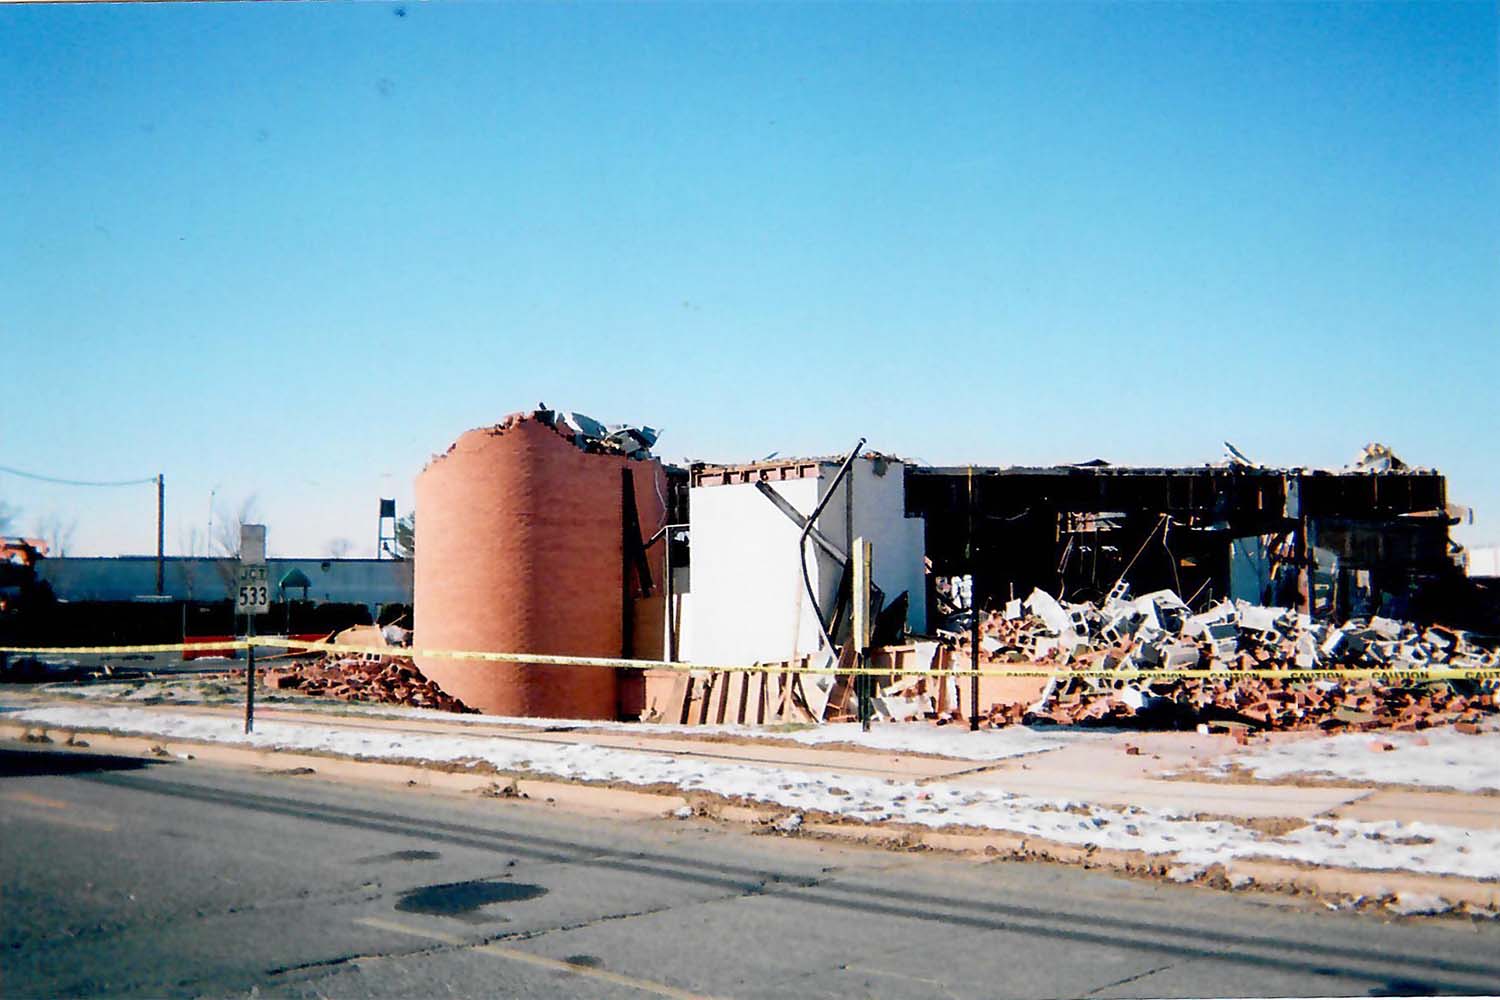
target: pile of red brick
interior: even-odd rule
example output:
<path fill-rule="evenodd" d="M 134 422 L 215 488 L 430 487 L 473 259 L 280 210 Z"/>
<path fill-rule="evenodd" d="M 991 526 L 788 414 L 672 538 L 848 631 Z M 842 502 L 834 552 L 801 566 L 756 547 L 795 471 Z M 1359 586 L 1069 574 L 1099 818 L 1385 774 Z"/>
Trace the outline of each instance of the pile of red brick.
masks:
<path fill-rule="evenodd" d="M 1317 729 L 1328 732 L 1386 729 L 1407 731 L 1454 723 L 1460 730 L 1475 731 L 1483 716 L 1500 711 L 1500 697 L 1473 681 L 1397 683 L 1373 679 L 1304 682 L 1264 678 L 1206 678 L 1132 683 L 1093 679 L 1073 678 L 1059 681 L 1051 693 L 1035 704 L 993 705 L 989 713 L 992 725 L 1044 722 L 1075 725 L 1114 725 L 1135 728 L 1193 728 L 1237 732 Z"/>
<path fill-rule="evenodd" d="M 267 684 L 272 688 L 282 690 L 296 689 L 307 695 L 333 698 L 348 701 L 393 704 L 463 713 L 475 711 L 444 692 L 424 676 L 409 659 L 357 656 L 293 661 L 292 665 L 267 671 Z"/>

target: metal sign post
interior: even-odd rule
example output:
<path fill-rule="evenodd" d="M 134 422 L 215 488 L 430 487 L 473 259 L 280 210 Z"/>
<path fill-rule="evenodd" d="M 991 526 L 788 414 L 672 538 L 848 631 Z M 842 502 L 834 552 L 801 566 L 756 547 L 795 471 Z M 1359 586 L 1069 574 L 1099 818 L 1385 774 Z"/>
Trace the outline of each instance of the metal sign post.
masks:
<path fill-rule="evenodd" d="M 270 605 L 270 585 L 265 553 L 265 525 L 245 524 L 241 526 L 240 564 L 237 576 L 235 612 L 247 615 L 247 637 L 253 640 L 255 633 L 255 620 L 258 615 L 268 613 Z M 253 730 L 254 706 L 254 692 L 256 676 L 254 643 L 247 650 L 245 732 L 249 735 Z"/>

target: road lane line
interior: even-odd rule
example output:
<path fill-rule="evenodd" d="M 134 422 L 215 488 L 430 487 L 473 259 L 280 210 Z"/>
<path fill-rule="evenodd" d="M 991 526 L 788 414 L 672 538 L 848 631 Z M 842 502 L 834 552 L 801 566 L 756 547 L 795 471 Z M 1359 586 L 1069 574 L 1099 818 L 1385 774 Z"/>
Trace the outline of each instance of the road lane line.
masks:
<path fill-rule="evenodd" d="M 374 928 L 442 942 L 475 950 L 513 961 L 622 986 L 642 992 L 675 1000 L 713 1000 L 712 996 L 679 989 L 666 984 L 597 968 L 579 965 L 518 949 L 495 944 L 469 945 L 461 939 L 442 932 L 422 929 L 375 917 L 357 918 L 355 923 Z"/>
<path fill-rule="evenodd" d="M 3 798 L 27 804 L 51 809 L 62 810 L 71 808 L 71 804 L 62 800 L 52 799 L 29 792 L 24 791 L 10 791 L 3 793 Z"/>
<path fill-rule="evenodd" d="M 115 832 L 116 826 L 112 823 L 96 821 L 74 816 L 63 815 L 53 812 L 34 811 L 33 808 L 28 807 L 11 813 L 5 818 L 27 820 L 49 825 L 60 826 L 93 832 L 106 833 Z"/>
<path fill-rule="evenodd" d="M 681 1000 L 712 1000 L 706 995 L 679 989 L 666 984 L 600 969 L 574 964 L 525 951 L 493 944 L 479 946 L 476 950 L 519 962 L 630 988 L 653 995 Z"/>
<path fill-rule="evenodd" d="M 24 808 L 13 815 L 20 818 L 94 832 L 110 833 L 116 830 L 116 825 L 107 818 L 88 818 L 74 814 L 64 816 L 59 813 L 75 808 L 72 803 L 23 790 L 0 792 L 0 799 L 18 804 Z"/>
<path fill-rule="evenodd" d="M 435 940 L 452 945 L 463 945 L 467 943 L 460 938 L 441 932 L 422 929 L 375 917 L 356 918 L 355 923 L 377 929 Z"/>

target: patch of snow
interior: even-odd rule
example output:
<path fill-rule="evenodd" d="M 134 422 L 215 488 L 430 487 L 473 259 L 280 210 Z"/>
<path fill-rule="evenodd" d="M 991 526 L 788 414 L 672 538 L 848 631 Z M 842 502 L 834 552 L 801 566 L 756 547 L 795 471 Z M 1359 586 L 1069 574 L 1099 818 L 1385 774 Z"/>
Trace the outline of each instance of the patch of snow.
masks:
<path fill-rule="evenodd" d="M 482 715 L 441 714 L 444 719 L 465 723 L 484 723 L 524 728 L 571 729 L 623 732 L 639 736 L 665 735 L 724 736 L 793 742 L 811 746 L 845 744 L 885 751 L 929 754 L 967 760 L 993 761 L 1058 749 L 1078 741 L 1105 738 L 1101 732 L 1017 726 L 971 731 L 964 725 L 939 726 L 921 723 L 875 722 L 868 733 L 857 723 L 828 723 L 801 729 L 781 729 L 733 724 L 685 725 L 657 723 L 551 719 Z M 390 706 L 402 715 L 409 713 L 426 718 L 435 717 L 433 711 Z"/>
<path fill-rule="evenodd" d="M 552 730 L 583 729 L 625 733 L 646 737 L 659 735 L 718 736 L 785 741 L 808 745 L 848 744 L 881 751 L 930 754 L 964 760 L 993 761 L 1055 750 L 1081 741 L 1108 738 L 1108 733 L 1044 727 L 1011 726 L 970 732 L 966 725 L 937 726 L 923 723 L 875 723 L 867 734 L 858 723 L 830 723 L 792 731 L 733 724 L 689 725 L 573 719 L 559 719 L 447 713 L 429 709 L 364 703 L 342 703 L 337 706 L 341 714 L 386 718 L 414 718 L 472 725 L 477 724 Z M 159 689 L 112 683 L 60 687 L 54 693 L 110 700 L 138 700 L 162 694 Z M 275 709 L 317 712 L 329 712 L 328 702 L 310 704 L 276 700 Z M 188 691 L 176 692 L 184 704 L 205 700 Z"/>
<path fill-rule="evenodd" d="M 1317 776 L 1352 781 L 1458 789 L 1462 791 L 1500 790 L 1500 731 L 1491 729 L 1472 736 L 1446 726 L 1415 733 L 1381 733 L 1380 740 L 1395 749 L 1378 753 L 1371 750 L 1371 733 L 1362 733 L 1284 742 L 1265 747 L 1243 750 L 1214 762 L 1220 771 L 1237 764 L 1258 778 L 1271 780 L 1293 776 Z"/>
<path fill-rule="evenodd" d="M 1413 892 L 1398 892 L 1394 900 L 1386 904 L 1386 909 L 1399 915 L 1426 915 L 1446 913 L 1454 908 L 1454 904 L 1443 898 L 1435 895 Z"/>
<path fill-rule="evenodd" d="M 737 726 L 738 734 L 789 740 L 807 745 L 850 744 L 872 749 L 930 754 L 961 759 L 991 761 L 1055 750 L 1080 741 L 1107 738 L 1103 733 L 1038 727 L 1012 726 L 971 732 L 965 725 L 934 726 L 920 723 L 875 723 L 869 732 L 863 732 L 859 723 L 836 723 L 785 733 L 778 733 Z"/>
<path fill-rule="evenodd" d="M 1112 807 L 931 782 L 919 785 L 854 774 L 820 773 L 572 743 L 544 744 L 487 735 L 432 734 L 261 721 L 253 735 L 245 735 L 238 719 L 91 705 L 24 709 L 8 714 L 12 719 L 57 729 L 105 729 L 125 733 L 273 749 L 326 752 L 346 757 L 464 763 L 483 760 L 501 771 L 528 771 L 569 779 L 645 786 L 662 784 L 774 805 L 799 813 L 814 810 L 866 822 L 894 822 L 933 827 L 961 826 L 1007 831 L 1058 843 L 1161 854 L 1185 865 L 1205 866 L 1238 858 L 1259 857 L 1350 868 L 1399 870 L 1480 878 L 1500 878 L 1500 830 L 1470 830 L 1433 824 L 1344 820 L 1318 821 L 1281 836 L 1267 836 L 1235 823 L 1192 819 L 1168 810 Z"/>

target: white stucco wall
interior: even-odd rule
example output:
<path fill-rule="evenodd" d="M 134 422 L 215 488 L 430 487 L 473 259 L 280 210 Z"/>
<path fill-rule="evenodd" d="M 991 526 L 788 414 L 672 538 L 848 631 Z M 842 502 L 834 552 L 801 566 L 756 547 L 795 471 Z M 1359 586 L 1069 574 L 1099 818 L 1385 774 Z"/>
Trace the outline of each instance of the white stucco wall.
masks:
<path fill-rule="evenodd" d="M 819 651 L 819 625 L 804 588 L 798 542 L 801 530 L 751 484 L 696 487 L 689 494 L 692 535 L 691 598 L 684 610 L 681 658 L 690 662 L 726 664 L 778 660 Z M 854 469 L 854 535 L 869 538 L 874 546 L 874 579 L 890 599 L 907 589 L 911 596 L 908 626 L 917 631 L 925 630 L 924 536 L 922 520 L 904 517 L 904 471 L 899 463 L 888 463 L 884 476 L 875 475 L 872 461 L 860 459 Z M 826 466 L 819 477 L 772 483 L 772 487 L 804 515 L 812 513 L 819 497 L 826 493 L 836 467 Z M 841 566 L 809 542 L 809 570 L 821 604 L 827 609 L 836 595 Z M 842 549 L 846 543 L 843 486 L 818 521 L 818 528 Z"/>
<path fill-rule="evenodd" d="M 896 462 L 885 463 L 883 475 L 877 474 L 877 463 L 861 458 L 852 466 L 854 523 L 853 537 L 864 537 L 873 544 L 874 580 L 890 602 L 905 590 L 909 595 L 908 628 L 915 632 L 925 632 L 925 535 L 924 518 L 905 518 L 904 465 Z M 845 544 L 845 506 L 842 485 L 820 519 L 819 528 L 840 547 Z M 831 469 L 820 481 L 820 494 L 826 494 L 835 470 Z"/>
<path fill-rule="evenodd" d="M 724 485 L 692 488 L 689 503 L 691 527 L 691 599 L 685 608 L 680 656 L 684 661 L 728 664 L 781 659 L 816 650 L 818 626 L 804 590 L 798 543 L 800 530 L 752 485 Z M 818 480 L 812 478 L 776 483 L 775 488 L 800 511 L 808 514 L 816 504 Z M 830 599 L 838 582 L 831 558 L 809 559 L 809 567 L 820 601 Z"/>

